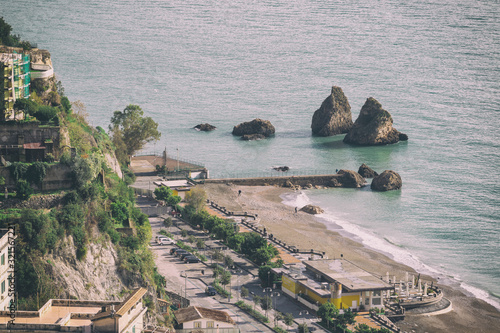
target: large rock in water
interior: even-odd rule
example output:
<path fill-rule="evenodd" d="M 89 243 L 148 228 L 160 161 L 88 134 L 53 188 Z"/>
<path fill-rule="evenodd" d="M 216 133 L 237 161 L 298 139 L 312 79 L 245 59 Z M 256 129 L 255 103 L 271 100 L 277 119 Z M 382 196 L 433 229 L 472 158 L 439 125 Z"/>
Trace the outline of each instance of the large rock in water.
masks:
<path fill-rule="evenodd" d="M 303 211 L 309 214 L 320 214 L 324 213 L 324 209 L 323 211 L 319 206 L 310 205 L 306 205 L 299 210 L 302 211 Z"/>
<path fill-rule="evenodd" d="M 216 127 L 212 125 L 207 123 L 202 123 L 204 124 L 199 124 L 194 127 L 194 129 L 196 129 L 200 131 L 212 131 L 216 129 Z"/>
<path fill-rule="evenodd" d="M 370 96 L 361 109 L 360 114 L 353 126 L 343 140 L 345 143 L 361 145 L 381 145 L 397 143 L 399 141 L 408 139 L 407 135 L 399 132 L 393 126 L 393 120 L 389 112 L 383 109 L 381 104 L 376 100 Z"/>
<path fill-rule="evenodd" d="M 234 126 L 232 133 L 233 135 L 240 136 L 248 135 L 259 134 L 265 137 L 271 136 L 275 134 L 275 128 L 270 121 L 266 120 L 258 119 L 258 118 L 248 122 L 241 123 L 238 125 Z"/>
<path fill-rule="evenodd" d="M 371 189 L 377 191 L 383 191 L 396 190 L 401 189 L 402 185 L 402 180 L 399 174 L 391 170 L 386 170 L 381 174 L 377 176 L 372 180 Z"/>
<path fill-rule="evenodd" d="M 329 136 L 346 133 L 350 130 L 353 125 L 350 105 L 347 98 L 340 87 L 333 86 L 330 95 L 323 102 L 320 108 L 314 112 L 311 125 L 312 133 L 319 136 Z"/>
<path fill-rule="evenodd" d="M 364 163 L 359 167 L 358 172 L 362 177 L 367 178 L 373 178 L 376 176 L 378 176 L 378 173 L 365 164 Z"/>
<path fill-rule="evenodd" d="M 337 174 L 330 180 L 329 186 L 335 187 L 358 188 L 363 186 L 366 184 L 366 180 L 358 173 L 354 171 L 348 170 L 339 170 Z"/>

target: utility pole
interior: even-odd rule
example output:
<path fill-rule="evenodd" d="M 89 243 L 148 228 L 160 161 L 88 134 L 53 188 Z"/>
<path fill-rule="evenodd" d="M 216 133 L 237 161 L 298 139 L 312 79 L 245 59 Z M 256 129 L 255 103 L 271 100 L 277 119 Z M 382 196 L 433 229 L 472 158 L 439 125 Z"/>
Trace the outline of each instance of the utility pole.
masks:
<path fill-rule="evenodd" d="M 177 148 L 177 172 L 179 172 L 179 148 Z"/>

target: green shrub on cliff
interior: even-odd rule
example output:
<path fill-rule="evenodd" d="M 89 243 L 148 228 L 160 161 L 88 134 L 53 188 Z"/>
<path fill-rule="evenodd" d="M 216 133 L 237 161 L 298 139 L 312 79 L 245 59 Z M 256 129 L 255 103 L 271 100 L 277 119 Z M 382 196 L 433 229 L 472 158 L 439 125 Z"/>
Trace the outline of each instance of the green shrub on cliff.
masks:
<path fill-rule="evenodd" d="M 30 184 L 25 180 L 22 179 L 16 182 L 16 197 L 22 200 L 28 200 L 31 195 L 32 195 L 34 191 Z"/>
<path fill-rule="evenodd" d="M 2 44 L 6 46 L 17 47 L 21 47 L 25 50 L 30 50 L 32 47 L 30 42 L 21 40 L 19 35 L 13 35 L 11 34 L 12 30 L 12 27 L 2 18 L 4 17 L 0 17 L 0 44 Z"/>

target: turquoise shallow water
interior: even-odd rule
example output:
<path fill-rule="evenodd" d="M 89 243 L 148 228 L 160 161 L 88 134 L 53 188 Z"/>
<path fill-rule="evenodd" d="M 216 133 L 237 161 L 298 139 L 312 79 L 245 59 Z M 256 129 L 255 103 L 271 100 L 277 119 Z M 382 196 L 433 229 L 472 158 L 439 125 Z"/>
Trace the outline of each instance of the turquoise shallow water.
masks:
<path fill-rule="evenodd" d="M 356 170 L 363 162 L 380 172 L 389 168 L 401 174 L 404 184 L 403 191 L 376 194 L 366 189 L 359 190 L 337 189 L 305 192 L 298 200 L 316 202 L 328 211 L 322 220 L 332 228 L 336 228 L 423 271 L 429 272 L 452 284 L 460 284 L 469 291 L 497 305 L 500 292 L 500 192 L 498 170 L 500 164 L 499 121 L 500 5 L 495 1 L 421 1 L 414 3 L 399 1 L 341 1 L 334 3 L 322 0 L 260 1 L 87 1 L 79 3 L 61 0 L 41 1 L 0 1 L 0 13 L 22 37 L 50 50 L 58 79 L 63 81 L 68 98 L 86 103 L 91 123 L 106 128 L 113 112 L 131 103 L 138 104 L 161 125 L 162 139 L 147 150 L 160 152 L 164 147 L 175 156 L 178 147 L 180 158 L 204 162 L 214 176 L 269 174 L 272 165 L 287 165 L 296 173 L 330 172 L 342 168 Z M 355 147 L 344 145 L 341 136 L 326 138 L 311 137 L 310 126 L 312 115 L 329 93 L 332 85 L 341 86 L 349 100 L 354 119 L 367 97 L 373 96 L 392 114 L 395 128 L 409 135 L 409 142 L 383 147 Z M 232 126 L 257 117 L 270 120 L 278 132 L 272 140 L 245 142 L 231 137 Z M 203 121 L 219 127 L 214 133 L 200 133 L 190 129 Z"/>

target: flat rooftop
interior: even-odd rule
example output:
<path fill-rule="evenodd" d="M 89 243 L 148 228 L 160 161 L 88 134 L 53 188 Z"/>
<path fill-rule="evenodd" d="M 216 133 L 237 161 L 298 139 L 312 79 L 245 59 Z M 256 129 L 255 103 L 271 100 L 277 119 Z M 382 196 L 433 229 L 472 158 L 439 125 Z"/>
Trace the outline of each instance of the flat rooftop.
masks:
<path fill-rule="evenodd" d="M 21 324 L 55 324 L 70 313 L 91 314 L 96 314 L 101 310 L 101 306 L 52 306 L 39 317 L 28 317 L 16 316 L 14 323 Z M 91 324 L 91 319 L 70 319 L 64 326 L 86 326 Z M 0 316 L 0 324 L 4 324 L 8 323 L 11 319 L 9 315 Z"/>
<path fill-rule="evenodd" d="M 337 282 L 342 284 L 343 288 L 350 292 L 374 290 L 387 290 L 394 289 L 393 285 L 386 282 L 348 261 L 343 259 L 324 259 L 320 260 L 303 261 L 303 263 L 306 267 L 306 269 L 320 275 L 329 282 Z"/>

